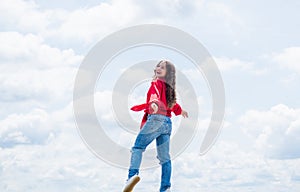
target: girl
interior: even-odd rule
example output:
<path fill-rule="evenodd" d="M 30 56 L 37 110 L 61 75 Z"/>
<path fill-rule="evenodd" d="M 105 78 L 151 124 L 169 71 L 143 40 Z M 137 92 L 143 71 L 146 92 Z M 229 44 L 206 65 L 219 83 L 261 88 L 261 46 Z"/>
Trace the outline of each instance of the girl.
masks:
<path fill-rule="evenodd" d="M 172 125 L 170 118 L 172 111 L 176 116 L 181 114 L 184 118 L 188 117 L 188 113 L 181 108 L 176 102 L 175 83 L 176 85 L 175 76 L 175 67 L 170 61 L 162 60 L 156 65 L 154 72 L 154 76 L 147 94 L 147 99 L 145 104 L 137 105 L 132 107 L 131 110 L 136 111 L 144 110 L 145 112 L 141 125 L 141 129 L 136 139 L 131 151 L 131 159 L 127 182 L 124 188 L 123 192 L 131 192 L 134 187 L 139 181 L 140 179 L 138 175 L 143 153 L 148 145 L 156 138 L 157 156 L 160 162 L 162 172 L 161 177 L 161 181 L 160 192 L 170 191 L 171 183 L 170 184 L 171 172 L 171 161 L 169 153 L 169 145 Z"/>

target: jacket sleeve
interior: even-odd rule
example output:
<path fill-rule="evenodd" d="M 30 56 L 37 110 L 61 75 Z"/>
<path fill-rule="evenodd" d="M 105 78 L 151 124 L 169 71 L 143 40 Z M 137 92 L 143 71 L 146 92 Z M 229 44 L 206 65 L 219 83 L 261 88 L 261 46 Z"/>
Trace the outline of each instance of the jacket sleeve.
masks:
<path fill-rule="evenodd" d="M 173 106 L 172 110 L 176 116 L 180 115 L 182 113 L 182 109 L 180 105 L 177 103 Z"/>
<path fill-rule="evenodd" d="M 148 90 L 147 95 L 147 102 L 142 104 L 136 105 L 132 107 L 131 108 L 132 111 L 138 111 L 145 110 L 146 113 L 148 111 L 151 115 L 153 109 L 149 106 L 153 103 L 157 104 L 159 106 L 161 105 L 160 96 L 160 91 L 159 93 L 160 88 L 159 85 L 156 84 L 156 82 L 151 82 L 151 85 Z"/>
<path fill-rule="evenodd" d="M 138 105 L 131 107 L 131 110 L 135 111 L 139 111 L 144 110 L 150 114 L 154 113 L 153 112 L 153 110 L 151 106 L 152 103 L 155 103 L 158 107 L 160 111 L 166 111 L 166 106 L 162 100 L 163 94 L 163 90 L 164 92 L 163 86 L 160 82 L 154 81 L 150 83 L 152 84 L 151 85 L 147 93 L 147 99 L 146 103 Z"/>
<path fill-rule="evenodd" d="M 131 110 L 134 111 L 139 111 L 147 109 L 148 106 L 147 103 L 143 103 L 145 104 L 134 105 L 136 106 L 131 107 Z"/>
<path fill-rule="evenodd" d="M 166 110 L 166 106 L 165 105 L 162 101 L 162 95 L 161 91 L 163 90 L 162 85 L 163 84 L 158 83 L 154 81 L 154 82 L 151 83 L 151 87 L 150 87 L 148 92 L 149 98 L 148 102 L 149 110 L 150 115 L 153 112 L 151 107 L 150 107 L 152 103 L 155 103 L 158 107 L 159 109 L 164 111 Z"/>

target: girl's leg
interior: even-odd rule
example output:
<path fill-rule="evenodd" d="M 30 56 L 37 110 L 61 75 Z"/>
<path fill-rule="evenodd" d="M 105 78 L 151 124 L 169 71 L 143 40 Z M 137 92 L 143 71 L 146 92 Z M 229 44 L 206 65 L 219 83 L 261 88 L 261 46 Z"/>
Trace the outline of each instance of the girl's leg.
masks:
<path fill-rule="evenodd" d="M 161 134 L 159 130 L 162 124 L 150 118 L 145 124 L 140 132 L 137 137 L 131 151 L 131 157 L 130 166 L 128 174 L 128 179 L 135 175 L 139 173 L 139 170 L 142 159 L 142 154 L 150 143 Z"/>
<path fill-rule="evenodd" d="M 158 158 L 160 162 L 162 170 L 161 178 L 161 182 L 160 191 L 162 192 L 166 190 L 171 187 L 171 181 L 170 183 L 171 177 L 171 172 L 172 168 L 171 165 L 171 161 L 169 152 L 170 136 L 169 134 L 162 134 L 156 139 L 157 151 Z"/>

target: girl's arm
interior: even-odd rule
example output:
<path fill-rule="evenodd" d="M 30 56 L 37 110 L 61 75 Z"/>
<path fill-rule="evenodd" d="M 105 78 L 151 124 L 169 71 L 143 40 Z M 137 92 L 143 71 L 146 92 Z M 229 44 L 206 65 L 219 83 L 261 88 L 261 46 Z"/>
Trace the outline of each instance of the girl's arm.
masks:
<path fill-rule="evenodd" d="M 185 110 L 184 111 L 178 103 L 175 103 L 175 104 L 172 109 L 172 110 L 176 116 L 179 115 L 181 115 L 185 118 L 189 117 L 188 116 L 188 114 Z"/>
<path fill-rule="evenodd" d="M 156 113 L 161 109 L 166 109 L 166 107 L 163 101 L 161 101 L 161 97 L 162 93 L 161 93 L 163 89 L 162 84 L 162 82 L 156 82 L 155 80 L 151 82 L 151 85 L 148 91 L 147 96 L 148 97 L 147 102 L 149 106 L 149 110 L 150 114 L 152 113 Z"/>

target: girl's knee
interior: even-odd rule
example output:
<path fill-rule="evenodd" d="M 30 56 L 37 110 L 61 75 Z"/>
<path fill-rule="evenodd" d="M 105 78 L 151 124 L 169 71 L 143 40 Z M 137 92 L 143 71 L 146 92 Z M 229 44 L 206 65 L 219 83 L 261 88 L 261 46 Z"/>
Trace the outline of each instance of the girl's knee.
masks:
<path fill-rule="evenodd" d="M 157 157 L 158 161 L 159 159 L 159 162 L 161 165 L 169 161 L 170 161 L 170 156 L 167 152 L 167 154 L 158 154 Z"/>
<path fill-rule="evenodd" d="M 139 147 L 134 146 L 134 147 L 131 148 L 131 152 L 133 153 L 134 152 L 140 152 L 141 153 L 145 151 L 145 148 Z"/>

